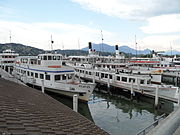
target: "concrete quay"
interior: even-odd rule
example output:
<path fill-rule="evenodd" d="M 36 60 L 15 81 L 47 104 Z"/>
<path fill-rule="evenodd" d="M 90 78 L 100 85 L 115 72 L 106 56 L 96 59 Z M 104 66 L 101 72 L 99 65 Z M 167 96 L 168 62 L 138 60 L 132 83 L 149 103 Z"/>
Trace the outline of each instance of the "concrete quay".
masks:
<path fill-rule="evenodd" d="M 180 135 L 180 107 L 178 107 L 178 108 L 163 120 L 153 129 L 146 135 Z"/>

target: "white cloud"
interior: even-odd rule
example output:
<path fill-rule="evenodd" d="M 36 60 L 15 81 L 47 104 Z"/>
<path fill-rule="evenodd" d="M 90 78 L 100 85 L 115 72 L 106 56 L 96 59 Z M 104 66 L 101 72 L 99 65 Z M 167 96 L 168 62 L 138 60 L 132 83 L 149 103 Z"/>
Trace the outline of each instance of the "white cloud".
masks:
<path fill-rule="evenodd" d="M 168 1 L 170 0 L 72 0 L 72 1 L 80 4 L 83 8 L 87 9 L 104 14 L 106 15 L 120 17 L 120 18 L 139 19 L 145 19 L 149 17 L 157 16 L 165 14 L 169 14 L 180 13 L 180 1 L 178 0 Z"/>
<path fill-rule="evenodd" d="M 164 33 L 179 32 L 180 30 L 180 14 L 173 14 L 171 15 L 164 15 L 150 18 L 146 21 L 148 21 L 148 25 L 146 26 L 144 26 L 140 28 L 144 33 L 151 34 Z"/>
<path fill-rule="evenodd" d="M 52 34 L 54 42 L 53 48 L 56 49 L 62 49 L 62 44 L 64 45 L 64 49 L 77 49 L 78 47 L 78 38 L 80 41 L 80 46 L 81 48 L 86 47 L 89 41 L 95 42 L 99 42 L 101 41 L 100 36 L 100 30 L 91 28 L 83 25 L 74 24 L 54 23 L 28 23 L 4 21 L 0 21 L 0 41 L 1 43 L 5 43 L 9 42 L 9 33 L 11 30 L 12 36 L 12 42 L 20 43 L 32 46 L 43 49 L 50 49 L 50 37 Z M 107 31 L 103 31 L 104 35 L 106 36 L 110 39 L 112 35 L 112 33 Z"/>
<path fill-rule="evenodd" d="M 140 41 L 138 42 L 138 46 L 139 46 L 144 49 L 148 48 L 149 49 L 161 51 L 165 51 L 170 50 L 171 45 L 175 50 L 179 50 L 180 48 L 180 35 L 154 35 L 152 36 L 148 36 L 144 38 Z"/>

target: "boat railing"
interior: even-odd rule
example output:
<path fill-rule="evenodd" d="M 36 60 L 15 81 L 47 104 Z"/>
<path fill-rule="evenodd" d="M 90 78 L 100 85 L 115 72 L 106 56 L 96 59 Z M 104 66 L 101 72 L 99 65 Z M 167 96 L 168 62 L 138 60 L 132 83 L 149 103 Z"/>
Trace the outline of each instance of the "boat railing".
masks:
<path fill-rule="evenodd" d="M 152 129 L 156 126 L 158 125 L 158 123 L 166 117 L 166 114 L 161 115 L 158 119 L 157 119 L 150 125 L 145 128 L 136 134 L 137 135 L 145 135 Z"/>

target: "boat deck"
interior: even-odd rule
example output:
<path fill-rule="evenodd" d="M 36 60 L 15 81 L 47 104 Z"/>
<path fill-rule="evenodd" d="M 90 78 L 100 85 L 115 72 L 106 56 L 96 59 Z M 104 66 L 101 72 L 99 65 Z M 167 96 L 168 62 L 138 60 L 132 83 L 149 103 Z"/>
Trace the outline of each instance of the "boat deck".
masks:
<path fill-rule="evenodd" d="M 53 135 L 67 135 L 65 134 L 72 135 L 77 134 L 79 135 L 84 134 L 100 135 L 109 134 L 98 127 L 92 122 L 87 119 L 81 115 L 73 111 L 66 106 L 40 91 L 21 85 L 14 82 L 10 81 L 0 78 L 0 134 L 11 135 L 9 134 L 18 135 L 27 135 L 31 134 L 36 135 L 46 135 L 44 134 Z"/>

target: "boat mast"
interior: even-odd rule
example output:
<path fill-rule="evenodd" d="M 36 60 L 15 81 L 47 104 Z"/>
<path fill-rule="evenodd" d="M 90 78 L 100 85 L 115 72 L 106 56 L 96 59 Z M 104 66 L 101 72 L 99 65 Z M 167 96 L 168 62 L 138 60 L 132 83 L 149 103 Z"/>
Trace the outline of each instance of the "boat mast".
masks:
<path fill-rule="evenodd" d="M 11 31 L 9 31 L 9 38 L 11 44 Z"/>
<path fill-rule="evenodd" d="M 53 45 L 52 44 L 55 42 L 52 40 L 52 36 L 51 34 L 51 51 L 53 51 Z"/>
<path fill-rule="evenodd" d="M 78 37 L 78 45 L 79 55 L 80 53 L 80 39 Z M 77 52 L 78 52 L 78 51 L 77 50 Z M 77 54 L 78 56 L 78 53 Z"/>
<path fill-rule="evenodd" d="M 104 52 L 103 43 L 103 39 L 104 41 L 103 36 L 102 30 L 101 29 L 101 34 L 102 46 L 102 52 Z"/>
<path fill-rule="evenodd" d="M 172 57 L 172 48 L 171 41 L 170 43 L 171 55 Z"/>
<path fill-rule="evenodd" d="M 135 36 L 135 43 L 136 55 L 136 60 L 137 58 L 137 45 L 136 38 L 136 34 Z"/>

